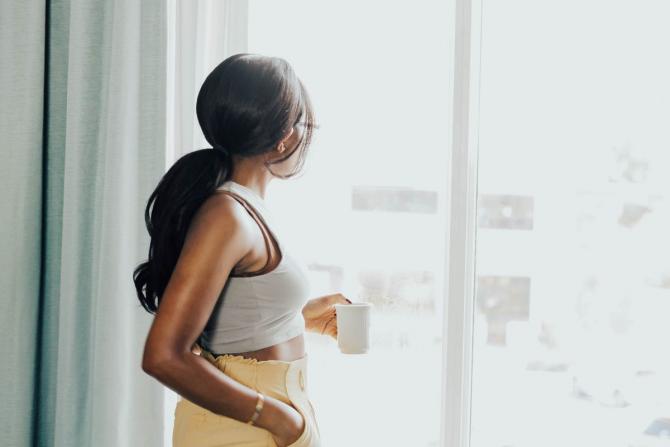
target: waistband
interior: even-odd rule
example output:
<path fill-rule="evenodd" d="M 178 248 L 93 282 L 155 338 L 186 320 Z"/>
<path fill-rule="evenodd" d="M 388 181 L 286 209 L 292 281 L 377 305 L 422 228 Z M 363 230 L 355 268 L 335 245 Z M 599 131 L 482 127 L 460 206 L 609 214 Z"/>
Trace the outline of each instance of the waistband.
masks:
<path fill-rule="evenodd" d="M 307 392 L 307 370 L 308 356 L 306 352 L 303 357 L 291 361 L 275 360 L 260 360 L 239 355 L 223 354 L 216 356 L 196 343 L 200 351 L 200 356 L 206 359 L 224 373 L 235 380 L 255 390 L 283 401 L 288 404 L 291 399 L 289 387 L 299 387 L 302 392 Z"/>

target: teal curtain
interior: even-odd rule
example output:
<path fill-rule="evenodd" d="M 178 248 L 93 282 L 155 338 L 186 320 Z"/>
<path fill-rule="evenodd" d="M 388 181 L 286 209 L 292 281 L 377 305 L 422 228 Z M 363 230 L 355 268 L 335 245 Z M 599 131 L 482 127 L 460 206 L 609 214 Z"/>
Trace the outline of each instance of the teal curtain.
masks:
<path fill-rule="evenodd" d="M 163 446 L 164 432 L 163 386 L 140 370 L 142 349 L 151 318 L 139 306 L 132 281 L 132 269 L 147 256 L 148 238 L 144 224 L 144 206 L 165 168 L 165 121 L 167 2 L 160 0 L 4 0 L 0 2 L 0 148 L 0 180 L 2 188 L 0 242 L 0 446 Z"/>

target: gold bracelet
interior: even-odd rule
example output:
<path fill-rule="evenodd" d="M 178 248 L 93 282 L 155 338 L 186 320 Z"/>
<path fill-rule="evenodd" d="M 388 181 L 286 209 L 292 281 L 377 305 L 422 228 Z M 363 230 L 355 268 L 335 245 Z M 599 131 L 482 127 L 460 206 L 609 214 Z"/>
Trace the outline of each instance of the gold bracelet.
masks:
<path fill-rule="evenodd" d="M 263 409 L 264 399 L 264 395 L 261 393 L 257 391 L 258 397 L 257 404 L 256 402 L 255 412 L 247 423 L 253 425 L 260 415 L 261 410 Z"/>

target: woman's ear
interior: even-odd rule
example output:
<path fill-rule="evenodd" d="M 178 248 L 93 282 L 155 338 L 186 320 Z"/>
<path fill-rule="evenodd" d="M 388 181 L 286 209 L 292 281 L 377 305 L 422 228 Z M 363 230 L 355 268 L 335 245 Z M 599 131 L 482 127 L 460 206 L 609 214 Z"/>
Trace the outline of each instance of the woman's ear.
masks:
<path fill-rule="evenodd" d="M 280 142 L 278 146 L 278 149 L 280 153 L 284 153 L 283 152 L 286 148 L 285 142 L 288 140 L 293 133 L 294 132 L 294 128 L 292 126 L 290 130 L 287 134 Z"/>

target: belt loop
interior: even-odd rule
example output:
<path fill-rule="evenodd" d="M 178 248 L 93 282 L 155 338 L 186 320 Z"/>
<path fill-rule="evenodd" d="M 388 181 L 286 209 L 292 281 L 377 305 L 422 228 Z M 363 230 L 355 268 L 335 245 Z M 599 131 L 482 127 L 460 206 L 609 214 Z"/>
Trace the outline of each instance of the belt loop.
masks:
<path fill-rule="evenodd" d="M 259 383 L 258 379 L 259 375 L 259 371 L 260 365 L 257 363 L 253 363 L 253 375 L 254 373 L 253 382 L 253 386 L 256 391 L 260 390 L 259 389 Z"/>

